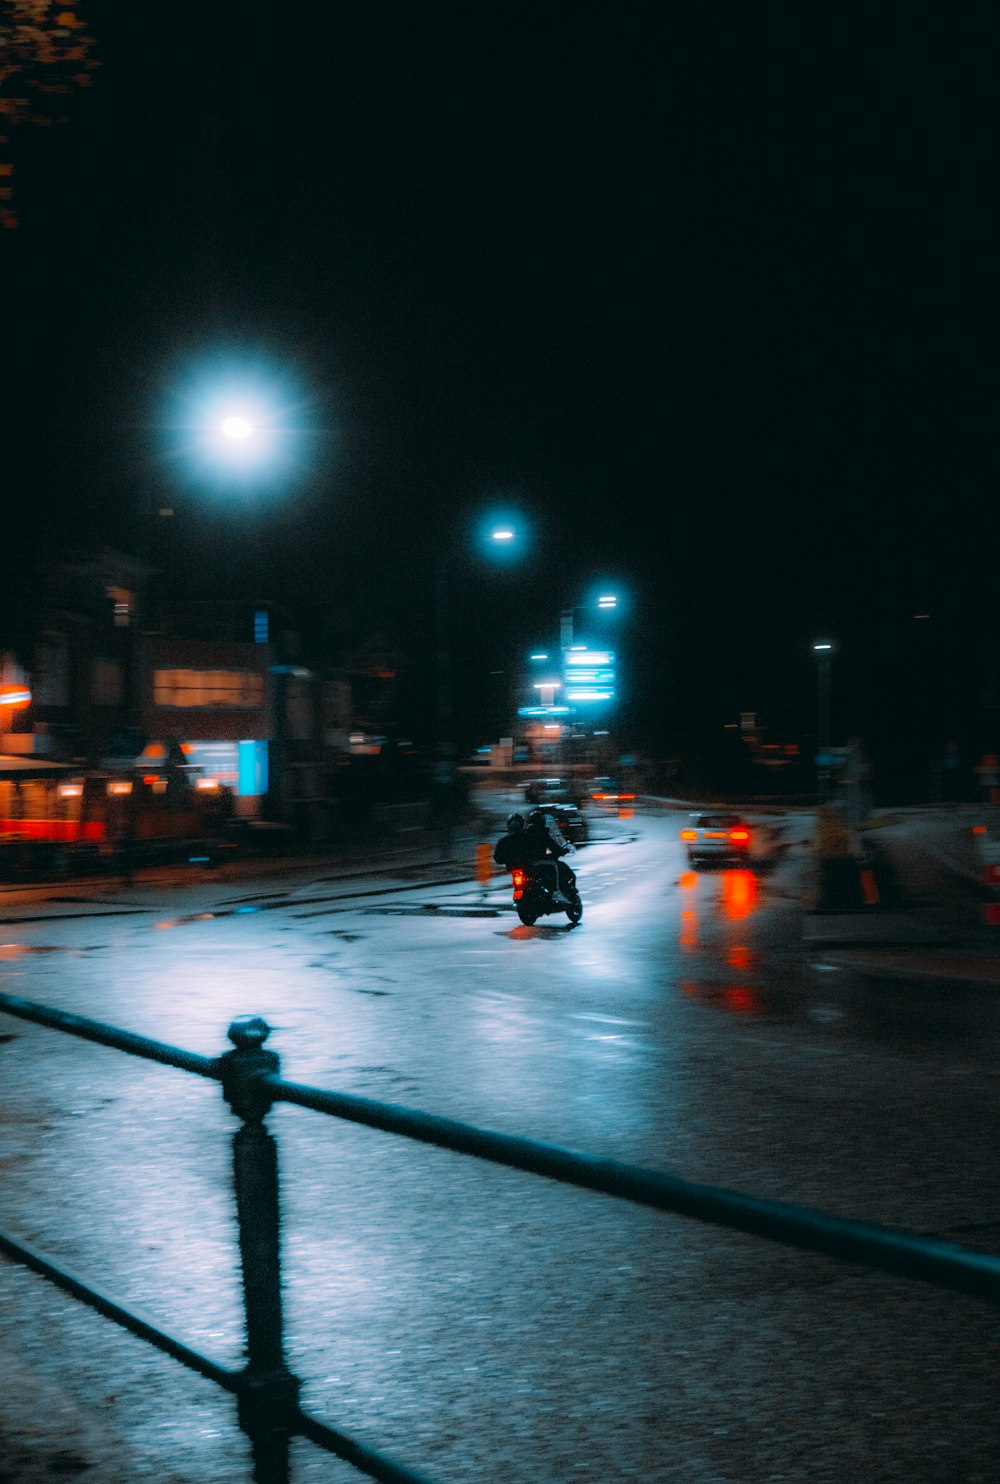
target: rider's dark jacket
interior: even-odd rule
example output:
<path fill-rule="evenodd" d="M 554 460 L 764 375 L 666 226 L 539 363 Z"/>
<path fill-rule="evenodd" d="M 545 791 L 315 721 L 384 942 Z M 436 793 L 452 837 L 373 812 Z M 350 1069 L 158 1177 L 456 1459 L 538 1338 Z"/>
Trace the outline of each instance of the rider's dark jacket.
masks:
<path fill-rule="evenodd" d="M 517 868 L 526 869 L 537 861 L 544 859 L 556 860 L 570 849 L 560 836 L 556 837 L 543 825 L 530 825 L 524 829 L 506 834 L 498 842 L 494 850 L 494 861 L 510 870 Z"/>
<path fill-rule="evenodd" d="M 507 833 L 498 841 L 494 849 L 494 861 L 509 870 L 526 869 L 537 857 L 534 852 L 536 847 L 526 828 Z"/>

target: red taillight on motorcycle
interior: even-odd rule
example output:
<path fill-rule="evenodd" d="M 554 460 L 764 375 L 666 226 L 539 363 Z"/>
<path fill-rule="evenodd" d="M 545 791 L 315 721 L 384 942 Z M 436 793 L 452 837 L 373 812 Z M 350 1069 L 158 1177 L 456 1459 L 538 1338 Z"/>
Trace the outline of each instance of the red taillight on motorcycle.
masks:
<path fill-rule="evenodd" d="M 526 880 L 526 876 L 522 869 L 515 869 L 512 873 L 512 878 L 514 889 L 514 899 L 517 900 L 521 898 Z"/>
<path fill-rule="evenodd" d="M 697 840 L 697 832 L 693 829 L 683 829 L 680 833 L 680 838 L 682 841 L 691 842 Z"/>
<path fill-rule="evenodd" d="M 730 840 L 735 843 L 741 843 L 748 842 L 750 837 L 748 830 L 740 828 L 730 830 L 729 835 Z"/>

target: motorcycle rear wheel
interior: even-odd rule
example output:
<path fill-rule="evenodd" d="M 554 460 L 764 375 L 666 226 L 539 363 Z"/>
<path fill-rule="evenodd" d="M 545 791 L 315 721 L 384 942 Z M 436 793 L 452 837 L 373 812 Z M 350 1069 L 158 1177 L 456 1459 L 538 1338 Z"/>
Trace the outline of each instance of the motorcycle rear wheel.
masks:
<path fill-rule="evenodd" d="M 527 926 L 533 926 L 537 918 L 537 913 L 532 909 L 531 904 L 522 900 L 516 903 L 516 909 L 521 923 Z"/>

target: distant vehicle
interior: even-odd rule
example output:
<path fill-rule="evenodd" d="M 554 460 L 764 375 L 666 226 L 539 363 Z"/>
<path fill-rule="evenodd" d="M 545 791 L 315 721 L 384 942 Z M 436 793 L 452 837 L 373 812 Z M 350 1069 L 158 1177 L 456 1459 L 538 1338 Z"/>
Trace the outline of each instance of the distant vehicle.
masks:
<path fill-rule="evenodd" d="M 691 814 L 688 825 L 680 831 L 680 840 L 686 844 L 688 862 L 694 867 L 704 864 L 716 863 L 744 864 L 749 860 L 751 845 L 751 831 L 748 824 L 739 815 L 726 812 L 700 812 Z"/>
<path fill-rule="evenodd" d="M 634 792 L 625 790 L 617 780 L 609 776 L 601 775 L 590 780 L 587 786 L 587 793 L 592 801 L 601 804 L 615 805 L 634 802 L 635 796 Z"/>
<path fill-rule="evenodd" d="M 222 854 L 236 856 L 240 821 L 231 818 L 230 794 L 211 778 L 192 783 L 191 774 L 161 775 L 134 770 L 54 769 L 53 764 L 28 764 L 14 773 L 9 761 L 0 767 L 0 880 L 40 880 L 185 861 L 214 863 Z M 27 777 L 33 782 L 30 792 L 15 789 Z"/>
<path fill-rule="evenodd" d="M 544 813 L 550 817 L 566 840 L 575 845 L 589 840 L 589 829 L 586 817 L 580 808 L 575 803 L 564 802 L 542 805 Z"/>
<path fill-rule="evenodd" d="M 527 802 L 538 805 L 550 803 L 558 803 L 575 802 L 574 790 L 571 784 L 562 778 L 551 777 L 535 779 L 527 782 L 524 787 L 525 798 Z"/>

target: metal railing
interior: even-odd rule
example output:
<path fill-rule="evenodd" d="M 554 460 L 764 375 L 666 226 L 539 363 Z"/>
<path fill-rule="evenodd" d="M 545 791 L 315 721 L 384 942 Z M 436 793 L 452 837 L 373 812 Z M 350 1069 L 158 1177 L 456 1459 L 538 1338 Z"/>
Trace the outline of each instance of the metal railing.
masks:
<path fill-rule="evenodd" d="M 250 1440 L 256 1484 L 288 1484 L 290 1437 L 304 1436 L 383 1484 L 429 1484 L 425 1477 L 309 1416 L 299 1405 L 300 1380 L 286 1366 L 280 1286 L 278 1147 L 263 1123 L 274 1102 L 280 1101 L 589 1190 L 928 1283 L 1000 1304 L 1000 1258 L 914 1234 L 840 1219 L 812 1209 L 756 1197 L 470 1125 L 398 1105 L 283 1080 L 278 1055 L 264 1047 L 270 1029 L 260 1017 L 239 1017 L 228 1029 L 233 1049 L 214 1059 L 8 994 L 0 994 L 0 1011 L 134 1055 L 221 1082 L 223 1095 L 242 1124 L 233 1136 L 233 1169 L 245 1308 L 247 1365 L 240 1371 L 229 1370 L 190 1348 L 136 1309 L 123 1304 L 9 1233 L 0 1232 L 0 1251 L 46 1277 L 93 1308 L 237 1396 L 238 1422 Z"/>

